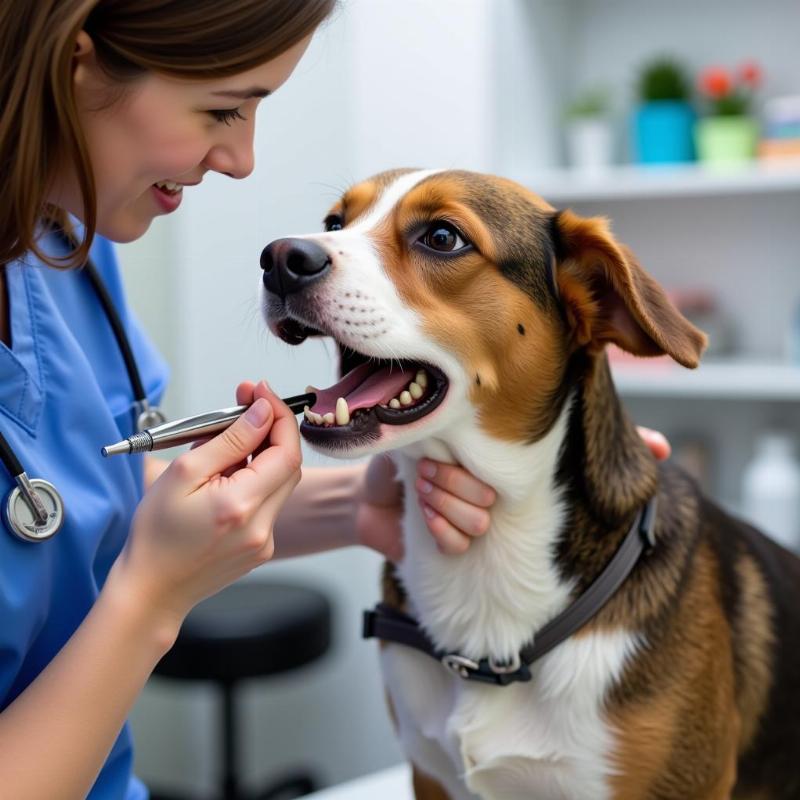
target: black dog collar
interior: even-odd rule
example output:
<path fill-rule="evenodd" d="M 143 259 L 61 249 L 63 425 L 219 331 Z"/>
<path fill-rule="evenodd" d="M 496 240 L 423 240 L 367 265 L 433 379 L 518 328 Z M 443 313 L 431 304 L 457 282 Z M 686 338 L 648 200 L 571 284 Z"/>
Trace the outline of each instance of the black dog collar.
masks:
<path fill-rule="evenodd" d="M 499 662 L 489 657 L 476 661 L 457 653 L 450 653 L 439 650 L 413 618 L 382 603 L 364 614 L 363 638 L 376 638 L 412 647 L 438 660 L 461 678 L 503 686 L 519 681 L 531 680 L 530 666 L 536 661 L 580 629 L 598 613 L 628 576 L 643 553 L 648 554 L 655 545 L 654 532 L 656 516 L 656 500 L 654 496 L 637 515 L 631 528 L 614 556 L 603 571 L 578 599 L 539 630 L 531 643 L 525 647 L 508 663 Z"/>

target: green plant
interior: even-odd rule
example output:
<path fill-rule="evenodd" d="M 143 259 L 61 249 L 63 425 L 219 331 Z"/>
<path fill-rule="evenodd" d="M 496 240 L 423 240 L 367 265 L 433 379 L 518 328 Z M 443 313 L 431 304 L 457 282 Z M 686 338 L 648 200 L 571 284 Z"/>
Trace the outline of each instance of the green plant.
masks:
<path fill-rule="evenodd" d="M 570 119 L 577 119 L 591 117 L 600 117 L 608 115 L 610 111 L 610 91 L 605 87 L 598 86 L 585 89 L 577 95 L 565 109 L 565 118 Z"/>
<path fill-rule="evenodd" d="M 689 101 L 691 83 L 684 69 L 678 61 L 669 57 L 660 57 L 645 65 L 639 79 L 638 93 L 641 101 L 646 102 L 669 100 L 674 101 Z"/>

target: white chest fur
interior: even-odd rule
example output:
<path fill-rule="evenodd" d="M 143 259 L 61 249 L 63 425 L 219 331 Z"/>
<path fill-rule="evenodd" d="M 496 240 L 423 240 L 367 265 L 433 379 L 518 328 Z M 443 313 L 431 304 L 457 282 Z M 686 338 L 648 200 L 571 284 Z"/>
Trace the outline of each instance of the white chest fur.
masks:
<path fill-rule="evenodd" d="M 571 638 L 534 665 L 532 682 L 500 687 L 462 681 L 427 656 L 400 645 L 387 645 L 382 651 L 381 660 L 402 743 L 409 760 L 440 783 L 453 800 L 479 797 L 486 800 L 604 800 L 609 797 L 608 778 L 613 772 L 611 757 L 615 735 L 602 716 L 603 697 L 636 647 L 634 637 L 624 631 Z"/>
<path fill-rule="evenodd" d="M 534 665 L 532 682 L 501 687 L 465 682 L 427 656 L 396 644 L 384 647 L 382 663 L 404 748 L 411 761 L 441 783 L 453 800 L 481 797 L 485 800 L 603 800 L 608 794 L 613 734 L 603 717 L 603 699 L 637 646 L 635 636 L 627 631 L 572 637 Z M 498 500 L 492 512 L 492 529 L 460 557 L 439 554 L 415 504 L 410 504 L 405 524 L 406 555 L 398 570 L 409 596 L 410 609 L 439 647 L 472 657 L 508 658 L 528 642 L 530 634 L 566 606 L 571 588 L 555 569 L 553 550 L 562 525 L 564 507 L 553 478 L 566 427 L 567 409 L 546 437 L 530 447 L 502 444 L 481 434 L 477 426 L 460 426 L 459 436 L 447 436 L 447 443 L 427 441 L 398 455 L 401 474 L 412 497 L 413 461 L 422 454 L 442 458 L 442 446 L 460 463 L 498 489 Z"/>

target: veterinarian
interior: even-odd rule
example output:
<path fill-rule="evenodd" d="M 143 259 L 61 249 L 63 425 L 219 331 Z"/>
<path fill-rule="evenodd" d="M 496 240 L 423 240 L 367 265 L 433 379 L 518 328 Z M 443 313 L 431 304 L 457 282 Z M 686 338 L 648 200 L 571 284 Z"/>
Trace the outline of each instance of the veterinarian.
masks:
<path fill-rule="evenodd" d="M 98 448 L 152 422 L 167 379 L 166 368 L 126 307 L 113 245 L 143 236 L 155 216 L 177 210 L 184 187 L 198 183 L 209 170 L 240 180 L 253 170 L 253 136 L 257 106 L 289 77 L 319 24 L 332 12 L 333 0 L 6 0 L 0 10 L 0 368 L 0 442 L 5 466 L 0 471 L 0 496 L 5 507 L 0 542 L 0 795 L 12 798 L 144 798 L 147 790 L 132 775 L 132 750 L 125 718 L 158 660 L 170 648 L 187 613 L 195 604 L 276 555 L 286 557 L 354 544 L 368 545 L 390 558 L 399 558 L 402 500 L 386 459 L 351 467 L 308 470 L 300 477 L 301 454 L 295 417 L 263 383 L 242 382 L 236 389 L 236 402 L 253 405 L 229 430 L 167 464 L 147 456 L 103 461 Z M 443 551 L 456 555 L 488 528 L 493 491 L 460 468 L 421 461 L 418 488 L 430 531 Z M 653 434 L 651 448 L 664 453 L 664 440 Z"/>

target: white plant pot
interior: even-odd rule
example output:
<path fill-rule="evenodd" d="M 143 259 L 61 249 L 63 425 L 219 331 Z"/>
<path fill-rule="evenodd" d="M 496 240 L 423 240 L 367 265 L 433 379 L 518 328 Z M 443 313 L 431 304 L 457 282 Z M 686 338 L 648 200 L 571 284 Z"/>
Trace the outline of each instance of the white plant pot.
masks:
<path fill-rule="evenodd" d="M 600 172 L 606 170 L 613 162 L 613 136 L 612 127 L 609 120 L 602 118 L 582 118 L 571 121 L 567 126 L 566 133 L 567 154 L 569 165 L 573 168 L 587 172 Z"/>

